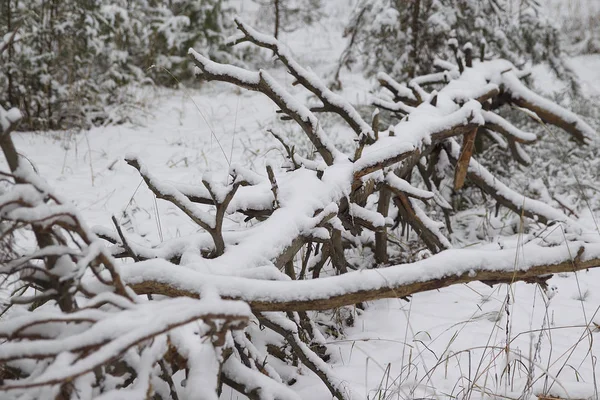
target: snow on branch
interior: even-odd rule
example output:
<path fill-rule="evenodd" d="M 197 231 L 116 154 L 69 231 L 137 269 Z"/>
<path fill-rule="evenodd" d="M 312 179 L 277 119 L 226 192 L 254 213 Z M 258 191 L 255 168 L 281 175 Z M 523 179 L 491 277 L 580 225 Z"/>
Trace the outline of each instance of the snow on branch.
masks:
<path fill-rule="evenodd" d="M 0 106 L 0 136 L 7 135 L 14 129 L 22 117 L 20 112 L 17 108 L 13 108 L 6 110 Z"/>
<path fill-rule="evenodd" d="M 259 322 L 282 337 L 287 351 L 267 346 L 267 354 L 287 363 L 290 354 L 318 376 L 334 397 L 345 398 L 346 394 L 320 354 L 310 347 L 315 334 L 307 310 L 325 310 L 388 297 L 404 298 L 419 292 L 476 281 L 492 284 L 522 281 L 544 285 L 551 274 L 600 266 L 600 249 L 575 221 L 552 207 L 518 193 L 500 182 L 475 160 L 477 136 L 486 133 L 522 163 L 530 161 L 522 145 L 534 143 L 538 138 L 500 116 L 498 110 L 504 103 L 517 103 L 517 98 L 526 97 L 565 120 L 575 121 L 572 116 L 539 100 L 509 79 L 520 74 L 512 64 L 504 60 L 477 62 L 470 57 L 458 67 L 440 60 L 435 64 L 444 71 L 417 77 L 403 86 L 384 73 L 377 75 L 381 84 L 393 93 L 393 101 L 375 99 L 373 104 L 403 117 L 387 131 L 380 131 L 378 110 L 372 113 L 373 125 L 367 124 L 350 102 L 328 89 L 312 72 L 301 66 L 278 40 L 258 32 L 238 19 L 236 23 L 239 30 L 230 43 L 248 42 L 273 51 L 301 87 L 316 95 L 323 105 L 311 110 L 292 96 L 290 92 L 263 70 L 256 72 L 213 62 L 190 49 L 201 79 L 227 82 L 267 95 L 289 119 L 296 122 L 316 148 L 322 160 L 312 160 L 298 153 L 288 139 L 270 131 L 284 149 L 289 160 L 281 170 L 270 164 L 266 171 L 246 172 L 222 187 L 206 180 L 203 188 L 174 183 L 178 196 L 167 201 L 216 207 L 216 216 L 242 214 L 245 223 L 217 235 L 222 238 L 221 250 L 183 261 L 182 254 L 206 248 L 207 233 L 199 233 L 192 239 L 166 241 L 160 248 L 140 252 L 149 255 L 168 254 L 173 263 L 161 258 L 147 259 L 124 266 L 121 273 L 127 284 L 138 294 L 201 298 L 212 292 L 226 299 L 246 301 Z M 515 265 L 514 249 L 496 250 L 461 250 L 447 237 L 455 211 L 448 195 L 475 185 L 514 212 L 543 224 L 561 223 L 566 229 L 568 242 L 548 248 L 542 240 L 534 240 L 520 250 L 532 256 Z M 246 328 L 247 335 L 233 334 L 233 344 L 223 362 L 220 379 L 225 384 L 249 396 L 291 398 L 274 367 L 257 365 L 263 354 L 252 344 L 254 334 Z M 316 111 L 333 112 L 340 115 L 358 138 L 352 159 L 336 148 L 323 130 Z M 404 249 L 415 241 L 426 247 L 426 259 L 418 261 Z M 191 358 L 186 361 L 193 376 L 198 361 Z M 187 354 L 192 348 L 180 341 L 178 352 Z M 587 128 L 578 119 L 573 135 Z M 393 239 L 406 233 L 408 245 Z M 445 224 L 434 217 L 443 214 Z M 88 287 L 95 288 L 99 283 L 89 282 Z M 259 340 L 273 340 L 267 334 Z M 255 370 L 266 371 L 259 377 Z"/>
<path fill-rule="evenodd" d="M 390 102 L 377 98 L 372 100 L 372 105 L 385 110 L 397 113 L 401 113 L 405 115 L 410 113 L 414 111 L 414 107 L 409 106 L 404 103 L 400 101 L 396 102 Z"/>
<path fill-rule="evenodd" d="M 228 329 L 242 329 L 248 321 L 250 311 L 246 303 L 213 299 L 209 298 L 201 300 L 182 298 L 136 304 L 125 310 L 118 312 L 106 312 L 98 309 L 77 311 L 64 318 L 48 315 L 41 318 L 37 316 L 33 322 L 29 315 L 12 319 L 0 327 L 0 333 L 12 341 L 0 347 L 0 363 L 18 359 L 53 359 L 43 371 L 34 377 L 13 382 L 5 381 L 2 390 L 9 390 L 51 385 L 74 379 L 93 370 L 99 366 L 104 365 L 123 354 L 128 350 L 153 338 L 181 326 L 197 320 L 212 321 L 219 321 L 220 327 L 219 331 L 207 332 L 207 336 L 225 335 Z M 56 337 L 38 339 L 38 329 L 43 334 L 51 325 L 60 325 L 64 323 L 79 324 L 78 329 L 61 329 Z"/>
<path fill-rule="evenodd" d="M 560 222 L 564 224 L 575 232 L 580 234 L 585 231 L 578 223 L 557 209 L 541 201 L 529 198 L 511 189 L 494 176 L 484 167 L 475 160 L 471 158 L 468 167 L 468 178 L 474 183 L 496 199 L 501 204 L 512 210 L 519 215 L 523 215 L 538 221 L 544 224 L 548 224 L 552 222 Z M 448 155 L 453 162 L 456 162 L 459 154 L 459 144 L 452 140 L 447 143 Z M 587 239 L 593 241 L 593 237 Z"/>
<path fill-rule="evenodd" d="M 243 34 L 236 38 L 234 44 L 247 41 L 253 43 L 258 46 L 272 50 L 274 53 L 288 69 L 289 73 L 296 79 L 298 83 L 316 95 L 323 104 L 323 111 L 328 111 L 336 113 L 343 118 L 357 135 L 367 135 L 373 139 L 374 133 L 372 127 L 366 122 L 362 118 L 353 106 L 344 98 L 328 89 L 324 83 L 312 72 L 304 68 L 293 59 L 289 51 L 275 38 L 261 33 L 257 31 L 236 17 L 235 22 L 238 28 Z"/>
<path fill-rule="evenodd" d="M 384 298 L 401 298 L 425 291 L 438 289 L 460 283 L 480 281 L 485 283 L 542 282 L 552 274 L 563 272 L 571 272 L 600 267 L 600 245 L 581 242 L 573 242 L 557 246 L 547 247 L 532 243 L 525 245 L 524 249 L 486 250 L 457 249 L 447 250 L 422 261 L 372 270 L 357 271 L 338 276 L 302 281 L 267 281 L 237 277 L 225 277 L 204 274 L 184 269 L 180 274 L 165 274 L 165 271 L 172 270 L 173 266 L 162 260 L 151 260 L 125 267 L 122 278 L 139 294 L 153 293 L 173 297 L 185 296 L 198 297 L 203 295 L 203 288 L 215 289 L 222 297 L 246 301 L 254 311 L 291 311 L 324 310 Z M 515 250 L 528 255 L 521 263 L 515 264 Z"/>
<path fill-rule="evenodd" d="M 483 110 L 482 113 L 485 120 L 485 127 L 491 130 L 499 133 L 510 139 L 520 143 L 529 144 L 533 143 L 537 140 L 537 136 L 533 133 L 525 132 L 521 130 L 499 115 L 493 112 Z"/>
<path fill-rule="evenodd" d="M 176 366 L 168 364 L 169 354 L 177 354 L 176 360 L 182 357 L 172 346 L 166 336 L 186 327 L 193 322 L 200 327 L 191 338 L 205 337 L 213 360 L 217 360 L 231 330 L 244 328 L 250 317 L 250 309 L 246 303 L 226 300 L 207 292 L 201 300 L 182 298 L 143 302 L 122 280 L 120 275 L 121 265 L 113 258 L 109 249 L 87 225 L 70 201 L 55 192 L 17 153 L 10 135 L 11 126 L 4 125 L 0 141 L 11 172 L 2 172 L 5 183 L 0 194 L 0 226 L 2 245 L 0 274 L 3 282 L 15 288 L 0 321 L 0 337 L 3 341 L 0 351 L 0 391 L 5 394 L 35 398 L 52 394 L 64 398 L 83 393 L 97 393 L 109 398 L 117 394 L 132 399 L 146 399 L 150 393 L 160 392 L 161 388 L 168 387 L 173 399 L 178 400 L 171 374 L 177 371 Z M 226 203 L 231 192 L 211 188 L 216 202 Z M 218 360 L 209 370 L 203 363 L 203 373 L 215 377 L 221 372 Z M 218 390 L 215 378 L 214 385 L 205 385 L 202 391 L 214 397 Z M 120 233 L 121 246 L 126 247 L 124 236 Z M 29 242 L 14 245 L 17 238 Z M 110 232 L 107 237 L 117 240 Z M 16 313 L 10 308 L 20 308 Z"/>
<path fill-rule="evenodd" d="M 571 134 L 579 143 L 586 143 L 594 140 L 597 136 L 597 132 L 589 125 L 574 113 L 543 97 L 535 93 L 526 87 L 520 80 L 516 73 L 511 71 L 506 73 L 502 74 L 500 82 L 504 89 L 510 96 L 510 100 L 515 104 L 536 113 L 543 121 L 556 126 Z"/>
<path fill-rule="evenodd" d="M 347 158 L 331 143 L 318 120 L 310 110 L 299 102 L 266 71 L 252 72 L 241 68 L 213 62 L 191 49 L 189 53 L 200 72 L 199 76 L 204 80 L 228 82 L 247 89 L 263 93 L 273 101 L 281 110 L 295 121 L 304 131 L 326 163 L 330 166 L 335 159 L 343 159 Z"/>
<path fill-rule="evenodd" d="M 413 91 L 406 86 L 397 82 L 387 74 L 385 72 L 381 72 L 377 74 L 377 78 L 381 86 L 389 90 L 394 96 L 395 102 L 401 102 L 405 103 L 410 106 L 419 105 L 416 97 L 413 93 Z"/>
<path fill-rule="evenodd" d="M 167 240 L 152 249 L 129 241 L 119 226 L 89 229 L 69 201 L 59 196 L 20 159 L 9 134 L 18 120 L 17 112 L 0 109 L 0 142 L 11 172 L 1 173 L 9 182 L 8 189 L 0 193 L 0 222 L 9 251 L 12 231 L 25 232 L 33 243 L 25 252 L 4 254 L 0 273 L 20 285 L 10 304 L 23 309 L 0 320 L 0 360 L 12 373 L 0 369 L 0 389 L 36 398 L 38 388 L 50 386 L 65 399 L 83 391 L 110 398 L 124 393 L 130 398 L 156 397 L 178 400 L 179 394 L 217 399 L 224 384 L 254 399 L 294 399 L 298 397 L 289 383 L 289 364 L 306 366 L 338 400 L 352 397 L 327 362 L 327 346 L 310 310 L 328 310 L 385 298 L 399 298 L 460 283 L 480 281 L 491 285 L 521 281 L 545 285 L 551 274 L 600 267 L 600 245 L 576 221 L 551 206 L 518 193 L 497 179 L 476 160 L 478 135 L 487 134 L 523 164 L 531 161 L 523 146 L 539 139 L 498 114 L 502 104 L 515 104 L 534 112 L 541 120 L 560 126 L 582 143 L 596 135 L 580 118 L 530 91 L 519 80 L 522 74 L 506 60 L 476 62 L 471 55 L 457 67 L 447 61 L 435 61 L 440 72 L 422 75 L 402 85 L 383 72 L 377 80 L 393 94 L 393 102 L 377 99 L 372 104 L 402 118 L 388 130 L 379 130 L 379 110 L 370 113 L 371 125 L 348 100 L 327 88 L 315 74 L 300 65 L 277 39 L 260 33 L 237 18 L 238 33 L 232 43 L 248 42 L 273 51 L 301 87 L 316 95 L 323 105 L 312 111 L 264 70 L 254 71 L 212 61 L 191 49 L 189 53 L 201 79 L 228 83 L 267 95 L 285 116 L 296 123 L 316 149 L 318 156 L 299 154 L 290 139 L 270 131 L 289 158 L 282 167 L 270 162 L 265 170 L 252 171 L 234 165 L 226 182 L 204 175 L 201 186 L 161 181 L 134 155 L 127 155 L 126 162 L 137 170 L 156 197 L 175 205 L 201 229 L 189 236 Z M 458 218 L 451 204 L 455 193 L 477 187 L 507 208 L 540 224 L 560 224 L 566 231 L 564 243 L 551 245 L 535 238 L 519 249 L 459 249 L 450 224 Z M 316 111 L 334 112 L 345 120 L 345 129 L 357 138 L 354 149 L 339 150 L 325 131 Z M 184 377 L 179 388 L 173 377 L 179 370 Z M 515 251 L 527 256 L 515 264 Z M 122 263 L 115 258 L 132 259 Z"/>
<path fill-rule="evenodd" d="M 261 313 L 258 318 L 262 324 L 286 338 L 302 362 L 320 378 L 326 385 L 332 396 L 340 400 L 346 399 L 342 392 L 342 383 L 333 373 L 330 367 L 310 349 L 304 341 L 300 338 L 297 325 L 292 321 L 288 320 L 282 313 Z"/>

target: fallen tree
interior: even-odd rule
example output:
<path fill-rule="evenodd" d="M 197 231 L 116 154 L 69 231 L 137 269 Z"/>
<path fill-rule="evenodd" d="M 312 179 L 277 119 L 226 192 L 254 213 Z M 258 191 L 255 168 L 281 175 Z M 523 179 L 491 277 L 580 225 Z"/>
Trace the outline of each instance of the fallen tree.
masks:
<path fill-rule="evenodd" d="M 527 109 L 540 119 L 563 128 L 581 145 L 594 138 L 594 130 L 577 116 L 530 91 L 519 80 L 524 74 L 505 60 L 476 62 L 465 47 L 465 60 L 457 56 L 457 65 L 439 60 L 440 72 L 416 78 L 403 85 L 380 73 L 379 80 L 391 93 L 391 99 L 377 99 L 374 104 L 401 117 L 391 129 L 381 130 L 377 112 L 368 123 L 346 99 L 328 89 L 319 78 L 296 62 L 280 42 L 236 20 L 239 32 L 230 43 L 250 42 L 273 52 L 296 81 L 322 103 L 309 109 L 266 71 L 251 71 L 214 62 L 190 49 L 200 79 L 226 82 L 267 95 L 279 108 L 283 118 L 295 122 L 315 148 L 317 155 L 299 154 L 283 135 L 272 132 L 289 156 L 282 168 L 269 165 L 263 173 L 233 165 L 226 180 L 207 173 L 201 186 L 168 183 L 155 176 L 137 155 L 127 155 L 126 162 L 137 170 L 155 196 L 174 205 L 202 229 L 198 234 L 167 241 L 151 249 L 131 242 L 117 223 L 114 228 L 88 228 L 69 202 L 56 194 L 18 155 L 10 137 L 20 113 L 0 109 L 0 139 L 11 172 L 2 173 L 11 185 L 0 197 L 0 215 L 6 241 L 16 231 L 32 232 L 35 245 L 27 254 L 6 253 L 0 271 L 18 285 L 11 301 L 29 308 L 0 322 L 0 336 L 8 341 L 0 349 L 2 389 L 10 394 L 34 396 L 45 391 L 58 399 L 79 396 L 179 399 L 194 396 L 217 398 L 224 384 L 254 399 L 298 398 L 270 360 L 278 359 L 289 365 L 301 363 L 318 376 L 336 399 L 351 397 L 328 363 L 326 342 L 308 311 L 325 310 L 385 298 L 408 298 L 411 294 L 477 280 L 491 285 L 521 281 L 544 285 L 551 274 L 600 267 L 600 246 L 597 234 L 590 234 L 576 221 L 555 208 L 510 189 L 474 159 L 474 142 L 483 133 L 512 151 L 517 160 L 526 164 L 528 157 L 522 146 L 537 141 L 536 134 L 524 131 L 495 112 L 507 102 Z M 449 222 L 454 210 L 445 194 L 449 184 L 455 192 L 474 184 L 501 205 L 537 223 L 558 225 L 567 241 L 559 243 L 537 235 L 519 249 L 453 249 Z M 334 113 L 356 134 L 356 147 L 350 155 L 337 148 L 327 133 L 317 113 Z M 412 232 L 429 252 L 418 262 L 413 248 L 395 238 Z M 515 251 L 529 255 L 527 261 L 515 262 Z M 225 216 L 239 224 L 234 228 L 224 228 Z M 446 225 L 435 219 L 444 214 Z M 423 185 L 412 184 L 418 175 Z M 134 261 L 120 264 L 122 257 Z"/>

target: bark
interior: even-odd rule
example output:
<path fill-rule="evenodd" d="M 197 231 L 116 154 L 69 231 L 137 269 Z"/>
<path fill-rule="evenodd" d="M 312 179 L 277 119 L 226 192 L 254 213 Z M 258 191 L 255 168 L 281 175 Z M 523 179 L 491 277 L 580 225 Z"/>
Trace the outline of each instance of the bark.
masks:
<path fill-rule="evenodd" d="M 441 278 L 428 278 L 426 273 L 411 280 L 400 278 L 396 281 L 384 277 L 379 288 L 361 289 L 361 284 L 364 280 L 366 271 L 350 272 L 344 275 L 307 281 L 286 282 L 287 288 L 298 285 L 305 294 L 302 299 L 287 297 L 282 299 L 272 295 L 268 301 L 255 295 L 250 296 L 243 293 L 229 294 L 223 293 L 224 298 L 247 301 L 254 312 L 277 311 L 297 311 L 326 310 L 349 305 L 386 298 L 403 298 L 422 292 L 439 289 L 453 285 L 479 281 L 489 284 L 508 283 L 523 281 L 530 283 L 544 283 L 552 273 L 573 272 L 600 267 L 600 258 L 595 257 L 599 250 L 598 245 L 581 245 L 576 255 L 574 253 L 557 262 L 551 263 L 544 262 L 532 264 L 526 269 L 495 269 L 493 263 L 484 258 L 480 264 L 462 273 L 449 272 Z M 157 294 L 173 297 L 181 296 L 198 297 L 198 293 L 190 290 L 186 290 L 174 285 L 153 280 L 140 281 L 137 277 L 132 277 L 130 285 L 137 294 Z M 320 281 L 326 279 L 332 287 L 340 286 L 350 280 L 356 280 L 356 284 L 350 290 L 325 295 L 310 286 L 321 287 Z M 445 251 L 433 257 L 443 265 L 447 264 Z M 406 269 L 416 267 L 418 263 L 400 265 L 388 268 Z M 272 281 L 260 281 L 266 287 L 274 287 L 280 282 Z M 594 257 L 587 259 L 582 258 L 588 246 Z M 505 250 L 507 258 L 514 259 L 514 253 Z M 254 280 L 248 279 L 248 285 L 252 285 Z M 386 268 L 378 270 L 384 272 Z M 466 252 L 471 250 L 460 250 Z"/>
<path fill-rule="evenodd" d="M 281 4 L 281 0 L 274 0 L 275 23 L 274 32 L 274 37 L 277 39 L 279 35 L 280 25 L 280 18 L 281 8 L 280 10 Z"/>
<path fill-rule="evenodd" d="M 464 185 L 469 165 L 469 163 L 473 153 L 475 140 L 477 133 L 477 128 L 464 135 L 463 142 L 460 155 L 458 160 L 456 164 L 454 179 L 454 190 L 457 191 L 461 189 Z"/>

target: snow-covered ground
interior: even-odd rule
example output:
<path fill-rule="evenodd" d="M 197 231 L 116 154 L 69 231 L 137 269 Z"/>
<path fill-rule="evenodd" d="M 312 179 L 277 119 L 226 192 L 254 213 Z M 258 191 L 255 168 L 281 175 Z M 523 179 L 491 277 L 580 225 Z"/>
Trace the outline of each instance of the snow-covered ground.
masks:
<path fill-rule="evenodd" d="M 593 271 L 554 277 L 546 294 L 539 286 L 522 284 L 487 286 L 481 283 L 462 285 L 416 295 L 408 302 L 399 299 L 370 302 L 366 311 L 346 309 L 319 316 L 323 326 L 353 317 L 353 323 L 338 336 L 329 331 L 328 340 L 334 371 L 357 397 L 385 399 L 431 397 L 456 397 L 478 399 L 485 393 L 494 393 L 500 398 L 518 398 L 527 379 L 537 380 L 540 370 L 549 374 L 535 383 L 535 393 L 544 393 L 544 386 L 554 393 L 579 398 L 598 396 L 596 379 L 600 379 L 600 367 L 595 364 L 600 353 L 600 329 L 587 329 L 590 321 L 600 322 L 600 270 Z M 222 84 L 205 84 L 199 89 L 162 90 L 148 89 L 138 94 L 148 108 L 135 113 L 134 123 L 98 128 L 85 132 L 14 133 L 16 145 L 48 182 L 75 203 L 90 225 L 111 226 L 112 214 L 128 229 L 131 239 L 151 246 L 168 239 L 193 233 L 199 228 L 172 205 L 155 199 L 135 170 L 122 161 L 126 153 L 135 153 L 162 179 L 199 185 L 206 171 L 222 171 L 232 164 L 241 164 L 262 171 L 266 162 L 282 163 L 284 159 L 278 144 L 265 130 L 274 125 L 284 134 L 289 126 L 274 119 L 276 106 L 264 96 Z M 304 28 L 282 38 L 296 56 L 320 74 L 330 74 L 343 48 L 343 18 L 328 18 L 317 27 Z M 586 96 L 600 96 L 600 55 L 573 59 L 573 67 L 581 78 Z M 324 385 L 307 369 L 293 388 L 307 399 L 326 399 L 331 397 Z M 345 94 L 355 103 L 367 103 L 371 83 L 348 73 L 343 76 Z M 284 83 L 291 84 L 291 78 L 276 68 L 273 73 Z M 541 82 L 550 82 L 541 69 L 536 74 Z M 328 12 L 343 12 L 342 6 L 328 6 Z M 334 139 L 342 143 L 349 139 L 340 133 Z M 527 375 L 532 366 L 537 366 L 537 376 Z M 236 398 L 239 394 L 224 393 L 223 398 Z M 541 85 L 560 91 L 560 86 Z"/>

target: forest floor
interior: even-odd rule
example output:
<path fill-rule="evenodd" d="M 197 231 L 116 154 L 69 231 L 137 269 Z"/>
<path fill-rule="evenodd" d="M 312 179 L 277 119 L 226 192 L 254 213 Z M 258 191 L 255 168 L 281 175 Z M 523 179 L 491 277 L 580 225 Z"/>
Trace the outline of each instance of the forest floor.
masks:
<path fill-rule="evenodd" d="M 483 398 L 483 393 L 493 393 L 501 398 L 519 398 L 529 379 L 535 381 L 533 393 L 551 392 L 577 398 L 596 396 L 600 366 L 595 365 L 600 354 L 600 332 L 590 321 L 600 322 L 600 270 L 554 276 L 546 292 L 536 285 L 523 284 L 487 286 L 482 283 L 455 286 L 438 291 L 417 294 L 408 302 L 398 299 L 370 302 L 365 311 L 344 309 L 319 316 L 323 326 L 334 325 L 352 315 L 354 322 L 339 333 L 325 328 L 334 370 L 356 397 L 384 399 L 457 396 L 476 399 Z M 273 126 L 286 134 L 296 135 L 289 126 L 274 119 L 275 107 L 266 97 L 222 84 L 207 84 L 198 89 L 160 90 L 149 88 L 136 92 L 142 108 L 128 110 L 132 121 L 121 125 L 96 128 L 86 132 L 14 133 L 16 145 L 48 182 L 73 201 L 91 225 L 111 226 L 111 216 L 115 215 L 134 241 L 148 245 L 155 245 L 170 238 L 192 234 L 198 228 L 169 203 L 157 201 L 136 172 L 123 161 L 124 154 L 135 153 L 143 159 L 156 176 L 171 181 L 200 184 L 203 173 L 239 164 L 262 170 L 267 162 L 281 163 L 285 160 L 278 144 L 265 130 Z M 333 70 L 343 46 L 341 23 L 324 23 L 317 29 L 305 28 L 283 37 L 300 61 L 309 65 L 319 74 L 328 74 Z M 586 96 L 600 96 L 600 56 L 585 56 L 572 60 Z M 372 83 L 357 75 L 347 73 L 342 76 L 345 95 L 356 104 L 367 104 Z M 330 394 L 318 378 L 305 370 L 294 387 L 305 399 L 328 399 Z M 561 86 L 555 83 L 544 68 L 536 68 L 533 73 L 539 87 L 560 93 Z M 351 140 L 333 121 L 329 131 L 341 144 Z M 281 70 L 274 68 L 275 75 L 288 86 L 292 80 Z M 593 212 L 581 214 L 591 228 Z M 222 398 L 236 398 L 238 393 L 225 393 Z M 524 240 L 514 235 L 503 240 Z M 515 251 L 515 259 L 528 256 Z M 535 365 L 537 373 L 533 376 L 528 373 Z M 549 374 L 538 380 L 541 371 Z M 460 245 L 481 245 L 477 242 Z"/>

